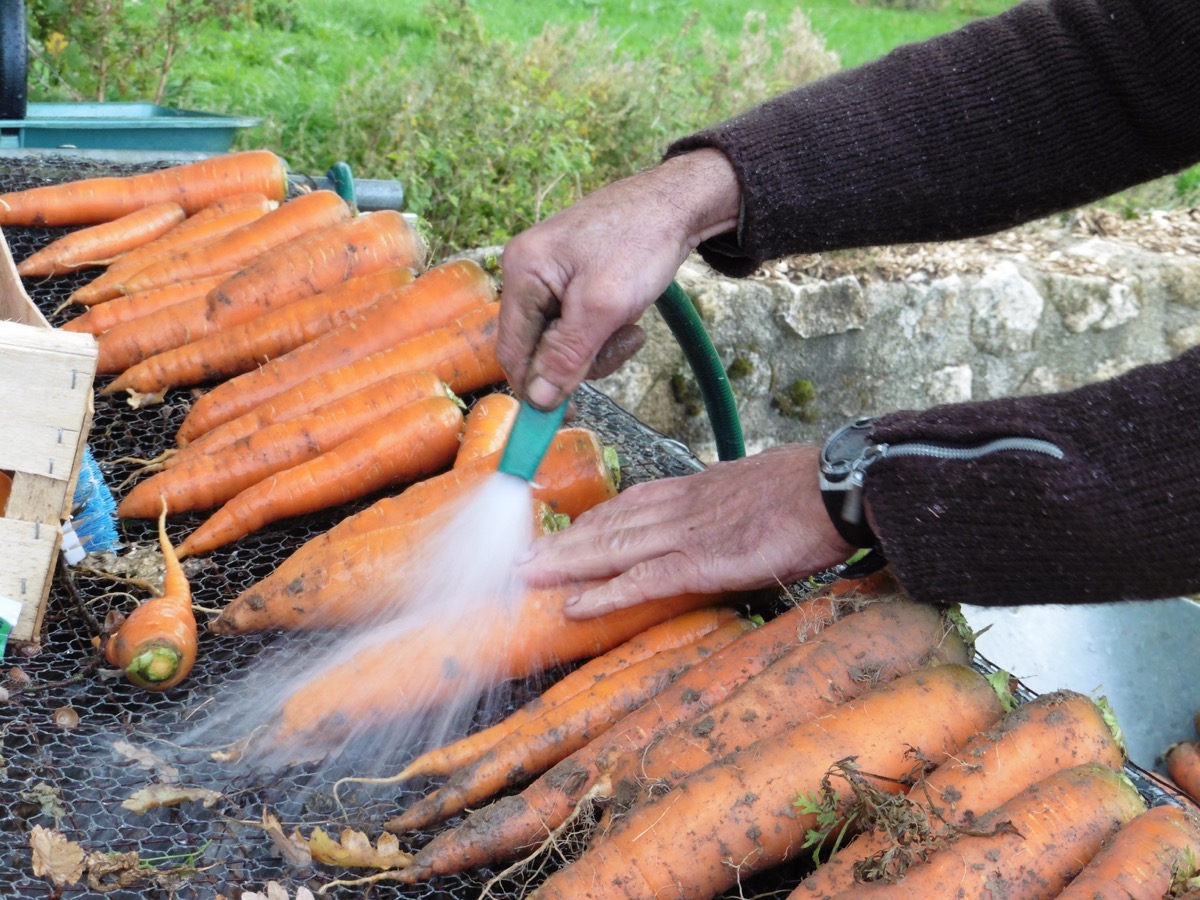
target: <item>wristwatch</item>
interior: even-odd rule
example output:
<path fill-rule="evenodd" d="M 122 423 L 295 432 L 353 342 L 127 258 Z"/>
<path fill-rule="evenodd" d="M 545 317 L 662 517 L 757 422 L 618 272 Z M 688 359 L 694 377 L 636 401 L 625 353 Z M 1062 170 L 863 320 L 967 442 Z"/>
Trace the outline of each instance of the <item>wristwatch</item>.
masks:
<path fill-rule="evenodd" d="M 848 543 L 857 548 L 874 548 L 878 542 L 866 519 L 863 506 L 863 490 L 868 467 L 882 455 L 882 449 L 870 437 L 874 422 L 873 418 L 865 417 L 856 420 L 834 432 L 825 443 L 820 454 L 819 483 L 824 504 L 837 531 Z"/>

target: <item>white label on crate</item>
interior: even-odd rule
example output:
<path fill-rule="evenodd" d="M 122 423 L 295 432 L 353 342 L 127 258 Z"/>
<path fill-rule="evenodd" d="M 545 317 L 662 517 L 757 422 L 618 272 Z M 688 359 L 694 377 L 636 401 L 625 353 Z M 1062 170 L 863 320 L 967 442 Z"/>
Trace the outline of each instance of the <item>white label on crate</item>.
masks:
<path fill-rule="evenodd" d="M 6 621 L 10 624 L 15 625 L 19 619 L 23 604 L 22 602 L 0 594 L 0 619 Z"/>

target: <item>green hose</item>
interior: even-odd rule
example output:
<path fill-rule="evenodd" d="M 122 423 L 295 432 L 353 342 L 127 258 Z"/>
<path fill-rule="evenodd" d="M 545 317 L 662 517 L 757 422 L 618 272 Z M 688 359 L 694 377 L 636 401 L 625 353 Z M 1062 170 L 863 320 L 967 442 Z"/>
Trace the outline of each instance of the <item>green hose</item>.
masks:
<path fill-rule="evenodd" d="M 326 174 L 332 182 L 335 192 L 353 208 L 357 209 L 357 202 L 356 191 L 351 167 L 344 161 L 334 162 Z"/>
<path fill-rule="evenodd" d="M 656 302 L 656 306 L 681 347 L 698 383 L 714 433 L 718 458 L 723 461 L 745 457 L 745 445 L 738 412 L 726 371 L 708 335 L 693 303 L 677 282 L 673 281 Z"/>

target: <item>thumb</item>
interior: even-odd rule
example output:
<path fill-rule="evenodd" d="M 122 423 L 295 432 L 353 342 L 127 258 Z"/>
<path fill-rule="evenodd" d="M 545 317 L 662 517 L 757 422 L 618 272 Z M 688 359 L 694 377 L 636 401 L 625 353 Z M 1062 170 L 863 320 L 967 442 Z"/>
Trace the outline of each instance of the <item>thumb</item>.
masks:
<path fill-rule="evenodd" d="M 554 408 L 569 396 L 586 378 L 607 333 L 576 326 L 566 317 L 553 320 L 543 333 L 533 356 L 524 388 L 524 397 L 535 406 L 544 409 Z"/>

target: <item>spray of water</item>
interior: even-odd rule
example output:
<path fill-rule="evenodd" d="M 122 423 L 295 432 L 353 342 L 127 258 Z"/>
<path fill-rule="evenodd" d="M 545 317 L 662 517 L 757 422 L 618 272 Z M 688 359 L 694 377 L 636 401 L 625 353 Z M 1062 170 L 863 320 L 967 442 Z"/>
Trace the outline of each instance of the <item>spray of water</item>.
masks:
<path fill-rule="evenodd" d="M 378 581 L 377 615 L 358 628 L 319 631 L 283 638 L 249 668 L 239 684 L 228 688 L 206 705 L 202 721 L 190 726 L 181 744 L 233 747 L 239 764 L 259 768 L 306 762 L 368 775 L 395 764 L 395 760 L 459 736 L 494 696 L 506 634 L 525 591 L 514 573 L 532 538 L 530 486 L 522 479 L 496 472 L 447 514 L 432 535 L 409 548 L 392 572 Z"/>

